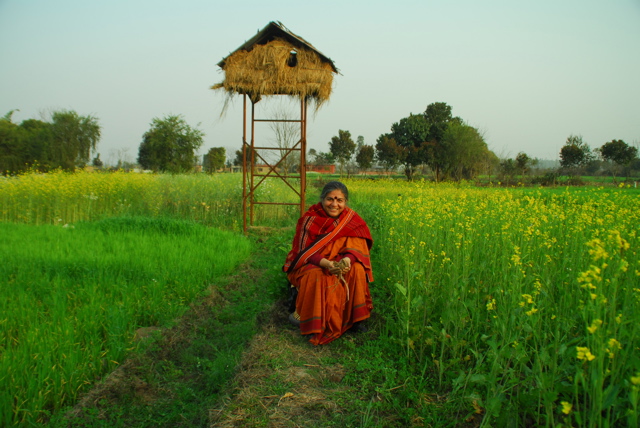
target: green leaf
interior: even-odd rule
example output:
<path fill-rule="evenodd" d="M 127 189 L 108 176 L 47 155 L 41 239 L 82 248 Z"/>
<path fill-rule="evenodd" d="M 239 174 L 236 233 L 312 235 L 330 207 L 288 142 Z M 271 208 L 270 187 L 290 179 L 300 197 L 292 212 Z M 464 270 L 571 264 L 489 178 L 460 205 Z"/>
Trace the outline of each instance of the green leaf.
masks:
<path fill-rule="evenodd" d="M 401 292 L 404 297 L 408 296 L 407 295 L 407 289 L 399 283 L 396 283 L 395 285 L 397 289 Z"/>

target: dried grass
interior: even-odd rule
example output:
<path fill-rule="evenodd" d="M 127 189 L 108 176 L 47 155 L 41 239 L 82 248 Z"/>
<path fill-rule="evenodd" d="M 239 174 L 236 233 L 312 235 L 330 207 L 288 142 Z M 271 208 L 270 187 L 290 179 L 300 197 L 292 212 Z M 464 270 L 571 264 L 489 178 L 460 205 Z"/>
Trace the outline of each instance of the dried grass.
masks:
<path fill-rule="evenodd" d="M 336 402 L 336 396 L 350 394 L 348 386 L 341 383 L 346 371 L 341 364 L 329 364 L 325 362 L 335 357 L 332 347 L 315 347 L 309 344 L 307 337 L 301 336 L 297 328 L 282 327 L 287 324 L 286 317 L 281 317 L 276 313 L 271 322 L 265 326 L 260 334 L 255 336 L 244 356 L 234 382 L 236 386 L 233 395 L 227 397 L 219 408 L 210 410 L 210 425 L 222 428 L 264 426 L 275 428 L 316 426 L 319 421 L 328 419 L 333 415 L 342 411 L 340 404 Z"/>
<path fill-rule="evenodd" d="M 318 107 L 328 100 L 332 91 L 334 69 L 331 64 L 323 60 L 316 52 L 303 46 L 295 46 L 282 38 L 277 38 L 263 45 L 254 45 L 250 51 L 244 50 L 238 50 L 225 59 L 223 69 L 225 73 L 225 80 L 221 83 L 212 86 L 213 90 L 222 89 L 231 97 L 236 94 L 247 94 L 253 102 L 259 101 L 263 96 L 280 95 L 288 95 L 313 101 Z M 296 52 L 297 63 L 293 66 L 288 65 L 292 52 Z"/>

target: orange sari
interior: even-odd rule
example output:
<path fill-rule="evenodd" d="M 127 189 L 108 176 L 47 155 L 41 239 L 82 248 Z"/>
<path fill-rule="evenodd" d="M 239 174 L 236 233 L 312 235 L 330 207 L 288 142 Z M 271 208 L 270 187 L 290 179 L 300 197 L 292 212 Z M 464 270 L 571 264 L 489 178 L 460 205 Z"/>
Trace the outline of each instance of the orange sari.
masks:
<path fill-rule="evenodd" d="M 373 307 L 368 284 L 373 279 L 369 255 L 372 240 L 366 223 L 353 211 L 347 207 L 338 220 L 328 218 L 320 206 L 313 206 L 299 221 L 293 248 L 288 257 L 284 268 L 291 284 L 298 289 L 296 304 L 296 311 L 300 318 L 300 330 L 303 335 L 312 335 L 310 342 L 315 345 L 326 344 L 339 337 L 355 323 L 369 318 Z M 316 265 L 307 262 L 306 254 L 317 254 L 331 261 L 338 261 L 349 254 L 356 259 L 348 273 L 343 275 L 344 281 Z"/>

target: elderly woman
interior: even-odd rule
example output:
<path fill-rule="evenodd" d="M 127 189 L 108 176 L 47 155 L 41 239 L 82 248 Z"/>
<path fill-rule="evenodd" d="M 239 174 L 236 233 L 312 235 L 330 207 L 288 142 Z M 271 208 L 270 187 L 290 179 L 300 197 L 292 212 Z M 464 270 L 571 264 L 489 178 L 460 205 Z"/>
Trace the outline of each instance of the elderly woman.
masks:
<path fill-rule="evenodd" d="M 348 198 L 348 190 L 342 182 L 331 182 L 325 185 L 320 197 L 320 202 L 312 206 L 298 221 L 291 251 L 288 255 L 283 269 L 286 273 L 291 284 L 298 289 L 295 312 L 290 316 L 290 320 L 299 325 L 302 335 L 312 335 L 310 341 L 313 345 L 326 344 L 339 337 L 350 328 L 364 330 L 360 322 L 368 318 L 373 308 L 368 285 L 373 279 L 369 255 L 373 242 L 368 226 L 358 214 L 347 206 Z"/>

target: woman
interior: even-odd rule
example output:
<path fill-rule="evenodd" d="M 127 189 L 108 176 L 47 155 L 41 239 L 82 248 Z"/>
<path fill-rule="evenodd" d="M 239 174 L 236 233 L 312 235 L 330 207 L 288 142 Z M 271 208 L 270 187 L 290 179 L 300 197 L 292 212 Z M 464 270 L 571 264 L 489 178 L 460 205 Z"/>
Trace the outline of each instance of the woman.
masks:
<path fill-rule="evenodd" d="M 368 318 L 373 307 L 368 285 L 373 279 L 369 255 L 373 242 L 368 226 L 358 214 L 347 206 L 348 190 L 342 182 L 330 182 L 324 186 L 319 203 L 312 206 L 298 221 L 291 251 L 288 255 L 283 269 L 286 273 L 291 284 L 297 288 L 296 310 L 289 318 L 299 325 L 302 335 L 312 335 L 310 342 L 316 345 L 328 343 L 341 336 L 344 332 L 352 327 L 362 329 L 360 322 Z"/>

